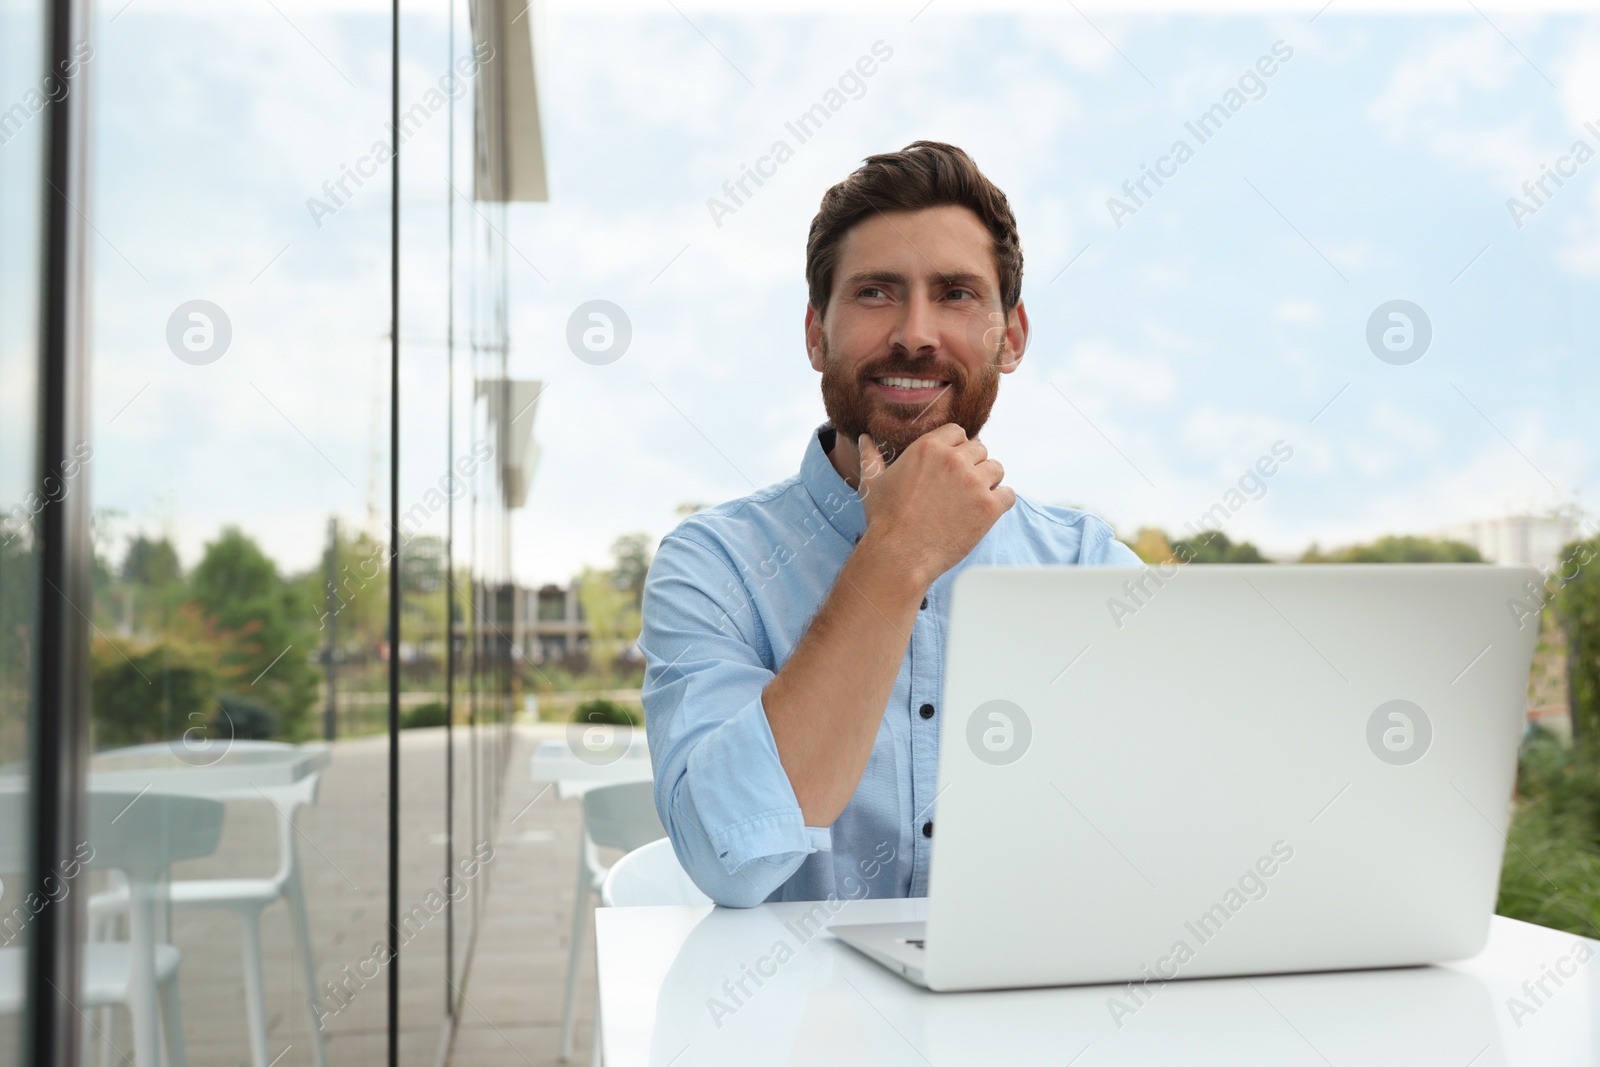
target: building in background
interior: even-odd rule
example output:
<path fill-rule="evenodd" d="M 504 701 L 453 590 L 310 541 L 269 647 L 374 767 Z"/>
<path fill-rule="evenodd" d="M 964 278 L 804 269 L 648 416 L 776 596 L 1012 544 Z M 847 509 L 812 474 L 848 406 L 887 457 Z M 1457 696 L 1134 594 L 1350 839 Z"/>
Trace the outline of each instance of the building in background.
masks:
<path fill-rule="evenodd" d="M 480 636 L 482 656 L 493 657 L 496 644 L 515 661 L 534 665 L 559 664 L 578 670 L 585 669 L 591 642 L 591 629 L 582 604 L 580 580 L 574 579 L 564 586 L 550 582 L 536 588 L 514 584 L 497 588 L 491 600 L 497 606 L 492 625 L 483 627 Z M 628 643 L 618 656 L 620 665 L 633 666 L 644 661 L 635 641 Z M 462 620 L 457 620 L 457 632 L 465 637 L 467 626 Z"/>
<path fill-rule="evenodd" d="M 1511 515 L 1461 524 L 1443 531 L 1439 536 L 1472 544 L 1488 562 L 1506 565 L 1532 565 L 1547 571 L 1554 567 L 1564 546 L 1582 538 L 1580 515 L 1576 508 L 1566 508 L 1544 515 Z"/>
<path fill-rule="evenodd" d="M 564 587 L 549 583 L 536 589 L 520 588 L 517 644 L 528 659 L 537 664 L 564 661 L 570 653 L 588 653 L 589 633 L 579 594 L 579 584 L 575 581 Z"/>

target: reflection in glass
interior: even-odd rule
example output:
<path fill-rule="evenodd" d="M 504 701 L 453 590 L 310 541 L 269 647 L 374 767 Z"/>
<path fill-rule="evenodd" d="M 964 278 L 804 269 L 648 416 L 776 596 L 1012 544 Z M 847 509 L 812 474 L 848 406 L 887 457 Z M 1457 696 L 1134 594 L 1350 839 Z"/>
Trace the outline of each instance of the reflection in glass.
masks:
<path fill-rule="evenodd" d="M 190 1064 L 378 1064 L 387 1058 L 390 979 L 398 973 L 401 1062 L 434 1063 L 493 867 L 491 835 L 514 676 L 495 597 L 510 579 L 504 496 L 479 380 L 505 378 L 504 260 L 490 207 L 454 210 L 449 155 L 470 159 L 473 126 L 438 112 L 402 131 L 401 380 L 389 375 L 389 165 L 373 161 L 374 129 L 388 135 L 388 15 L 337 17 L 296 9 L 294 37 L 273 10 L 225 16 L 132 7 L 106 26 L 102 91 L 96 98 L 97 223 L 113 250 L 96 258 L 95 431 L 91 790 L 130 799 L 150 855 L 137 872 L 118 862 L 95 862 L 84 881 L 95 952 L 148 940 L 166 971 L 133 986 L 135 1007 L 116 1002 L 90 1012 L 85 1061 L 148 1063 L 150 1029 L 139 1012 L 167 988 Z M 404 16 L 401 98 L 421 96 L 471 45 L 440 10 Z M 164 848 L 191 809 L 215 813 L 216 837 L 205 850 Z M 399 749 L 399 883 L 389 885 L 389 746 Z M 399 462 L 401 554 L 391 559 L 387 484 Z M 400 730 L 390 734 L 388 677 L 393 662 L 401 673 Z M 390 567 L 398 567 L 401 623 L 396 640 L 388 631 Z M 389 455 L 389 404 L 399 390 L 402 451 Z M 399 893 L 399 930 L 386 922 L 391 890 Z"/>
<path fill-rule="evenodd" d="M 6 384 L 0 391 L 0 758 L 6 799 L 0 809 L 0 919 L 0 974 L 16 976 L 0 980 L 0 1067 L 21 1062 L 22 1021 L 27 1004 L 20 961 L 30 941 L 30 921 L 34 912 L 26 891 L 27 761 L 29 754 L 39 576 L 35 521 L 41 502 L 37 449 L 39 390 L 39 328 L 44 124 L 44 6 L 22 0 L 0 5 L 0 381 Z"/>

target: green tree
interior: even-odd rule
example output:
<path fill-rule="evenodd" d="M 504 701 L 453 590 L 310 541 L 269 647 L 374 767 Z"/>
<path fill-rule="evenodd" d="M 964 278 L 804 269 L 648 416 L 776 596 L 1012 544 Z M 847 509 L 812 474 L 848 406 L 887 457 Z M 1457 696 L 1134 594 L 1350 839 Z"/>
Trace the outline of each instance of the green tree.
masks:
<path fill-rule="evenodd" d="M 328 554 L 325 548 L 318 567 L 292 580 L 303 617 L 318 644 L 325 640 L 325 628 L 337 621 L 340 648 L 354 654 L 359 651 L 377 649 L 387 638 L 388 570 L 388 547 L 365 533 L 350 535 L 341 529 L 337 549 L 337 566 L 331 598 L 328 589 Z"/>
<path fill-rule="evenodd" d="M 1173 546 L 1164 531 L 1153 527 L 1143 527 L 1138 530 L 1134 541 L 1129 545 L 1144 564 L 1155 566 L 1170 561 L 1174 555 Z"/>
<path fill-rule="evenodd" d="M 1483 558 L 1476 548 L 1466 543 L 1454 540 L 1388 535 L 1369 543 L 1345 547 L 1323 554 L 1314 543 L 1302 556 L 1300 562 L 1359 563 L 1483 563 Z"/>
<path fill-rule="evenodd" d="M 637 639 L 641 628 L 640 610 L 632 600 L 631 591 L 620 586 L 615 572 L 586 566 L 579 578 L 579 598 L 589 630 L 591 660 L 602 675 L 610 675 L 616 660 L 627 643 Z"/>
<path fill-rule="evenodd" d="M 33 683 L 39 560 L 32 548 L 31 533 L 7 537 L 4 524 L 0 522 L 0 763 L 25 760 L 29 744 L 28 709 Z"/>
<path fill-rule="evenodd" d="M 612 547 L 616 580 L 619 586 L 631 592 L 635 605 L 641 603 L 645 579 L 653 557 L 651 536 L 642 532 L 636 532 L 619 537 Z"/>
<path fill-rule="evenodd" d="M 314 635 L 302 624 L 305 608 L 294 586 L 280 578 L 275 565 L 248 536 L 231 526 L 207 546 L 189 581 L 190 597 L 224 641 L 219 667 L 243 681 L 228 692 L 271 708 L 280 715 L 280 732 L 291 738 L 299 738 L 305 730 L 306 715 L 315 699 L 317 682 L 312 662 Z"/>
<path fill-rule="evenodd" d="M 168 628 L 178 607 L 186 594 L 180 560 L 170 540 L 166 538 L 152 539 L 140 534 L 130 542 L 120 567 L 120 586 L 114 593 L 126 599 L 129 609 L 126 617 L 136 631 L 148 635 L 159 635 Z"/>
<path fill-rule="evenodd" d="M 140 534 L 131 541 L 124 557 L 121 569 L 122 580 L 157 588 L 168 587 L 178 582 L 182 576 L 181 564 L 176 551 L 170 540 L 164 537 L 156 541 Z"/>
<path fill-rule="evenodd" d="M 1172 541 L 1172 549 L 1177 558 L 1187 563 L 1217 564 L 1260 564 L 1268 562 L 1265 556 L 1250 542 L 1233 543 L 1221 530 L 1213 530 L 1191 540 Z"/>

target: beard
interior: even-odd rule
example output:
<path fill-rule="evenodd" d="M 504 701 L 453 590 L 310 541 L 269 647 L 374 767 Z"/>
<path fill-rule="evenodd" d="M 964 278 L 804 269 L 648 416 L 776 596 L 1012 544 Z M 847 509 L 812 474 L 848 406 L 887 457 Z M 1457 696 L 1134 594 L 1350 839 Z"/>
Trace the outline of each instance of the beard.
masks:
<path fill-rule="evenodd" d="M 862 433 L 870 433 L 888 465 L 923 434 L 951 422 L 961 425 L 968 439 L 975 439 L 988 418 L 998 393 L 1000 372 L 998 368 L 999 349 L 977 370 L 970 373 L 954 361 L 913 359 L 897 353 L 853 367 L 834 358 L 825 336 L 822 341 L 823 365 L 821 386 L 826 413 L 834 429 L 854 443 Z M 873 391 L 873 377 L 902 376 L 945 379 L 945 390 L 930 403 L 910 403 L 887 400 Z"/>

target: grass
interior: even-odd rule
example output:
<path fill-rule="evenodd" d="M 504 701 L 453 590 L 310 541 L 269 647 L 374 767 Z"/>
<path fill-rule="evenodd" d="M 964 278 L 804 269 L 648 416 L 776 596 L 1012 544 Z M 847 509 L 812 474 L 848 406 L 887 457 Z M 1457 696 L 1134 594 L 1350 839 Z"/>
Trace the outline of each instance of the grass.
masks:
<path fill-rule="evenodd" d="M 1502 872 L 1497 911 L 1502 915 L 1592 938 L 1600 938 L 1600 758 L 1579 751 L 1539 727 L 1533 727 L 1524 743 L 1519 762 L 1517 800 Z"/>

